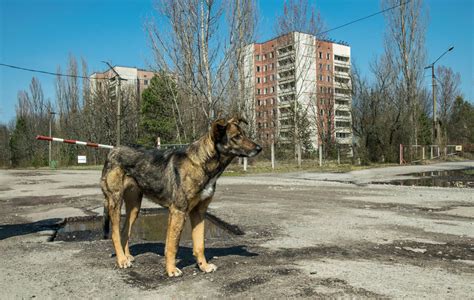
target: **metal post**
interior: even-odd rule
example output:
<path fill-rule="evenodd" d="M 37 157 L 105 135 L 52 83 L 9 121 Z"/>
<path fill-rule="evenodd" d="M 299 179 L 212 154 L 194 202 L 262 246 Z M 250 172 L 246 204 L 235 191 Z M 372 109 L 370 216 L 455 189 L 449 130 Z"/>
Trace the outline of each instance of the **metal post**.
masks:
<path fill-rule="evenodd" d="M 50 118 L 49 123 L 49 137 L 52 137 L 52 119 L 54 114 L 56 114 L 56 113 L 50 110 L 49 111 Z M 49 167 L 51 167 L 52 155 L 52 141 L 49 141 Z"/>
<path fill-rule="evenodd" d="M 338 165 L 340 165 L 340 150 L 338 146 L 337 153 L 338 156 L 337 157 Z"/>
<path fill-rule="evenodd" d="M 422 146 L 422 160 L 425 160 L 425 146 Z"/>
<path fill-rule="evenodd" d="M 271 149 L 271 165 L 273 171 L 275 168 L 275 154 L 274 143 L 272 140 Z"/>
<path fill-rule="evenodd" d="M 51 162 L 52 156 L 51 151 L 52 153 L 52 141 L 49 141 L 49 167 L 51 167 Z M 52 137 L 52 115 L 50 111 L 49 131 L 49 137 Z"/>
<path fill-rule="evenodd" d="M 302 162 L 301 151 L 301 145 L 299 142 L 297 145 L 297 159 L 298 167 L 301 167 Z"/>
<path fill-rule="evenodd" d="M 243 158 L 244 164 L 243 163 L 244 169 L 245 173 L 247 170 L 247 157 L 245 157 Z"/>
<path fill-rule="evenodd" d="M 319 165 L 321 168 L 322 164 L 322 146 L 320 143 L 319 148 L 319 152 L 318 150 L 319 154 Z"/>

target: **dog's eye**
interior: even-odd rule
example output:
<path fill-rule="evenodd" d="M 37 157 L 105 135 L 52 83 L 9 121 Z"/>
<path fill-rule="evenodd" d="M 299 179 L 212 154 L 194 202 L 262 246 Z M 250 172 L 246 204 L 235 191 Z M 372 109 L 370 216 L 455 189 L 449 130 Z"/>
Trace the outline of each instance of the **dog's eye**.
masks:
<path fill-rule="evenodd" d="M 241 140 L 242 139 L 242 135 L 240 134 L 235 136 L 232 138 L 236 140 Z"/>

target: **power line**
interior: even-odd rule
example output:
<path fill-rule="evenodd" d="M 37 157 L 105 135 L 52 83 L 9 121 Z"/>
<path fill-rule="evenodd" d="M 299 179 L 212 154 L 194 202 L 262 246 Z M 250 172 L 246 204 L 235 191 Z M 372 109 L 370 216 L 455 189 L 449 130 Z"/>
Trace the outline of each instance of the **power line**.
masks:
<path fill-rule="evenodd" d="M 11 68 L 16 69 L 32 72 L 45 74 L 49 75 L 66 77 L 79 78 L 91 80 L 99 80 L 110 79 L 108 78 L 92 78 L 78 75 L 64 74 L 33 69 L 27 68 L 11 65 L 0 63 L 0 66 L 3 66 Z M 386 12 L 399 7 L 408 3 L 413 0 L 409 0 L 394 6 L 366 16 L 360 18 L 349 22 L 328 30 L 317 33 L 317 35 L 323 35 L 335 30 L 345 27 L 364 20 L 372 17 Z M 147 80 L 145 79 L 137 78 L 137 80 Z"/>
<path fill-rule="evenodd" d="M 406 4 L 412 1 L 413 0 L 408 0 L 408 1 L 401 3 L 397 5 L 380 11 L 367 16 L 362 17 L 358 19 L 354 20 L 331 29 L 317 33 L 317 35 L 323 35 L 328 33 L 329 32 L 351 25 L 355 23 L 372 17 L 386 12 Z"/>
<path fill-rule="evenodd" d="M 34 69 L 17 66 L 1 63 L 0 62 L 0 66 L 2 66 L 20 70 L 50 75 L 57 76 L 74 78 L 78 78 L 92 80 L 108 80 L 112 78 L 93 78 L 79 75 L 65 74 L 52 72 L 41 70 Z M 127 80 L 133 80 L 135 79 L 138 80 L 148 80 L 148 78 L 136 78 Z"/>

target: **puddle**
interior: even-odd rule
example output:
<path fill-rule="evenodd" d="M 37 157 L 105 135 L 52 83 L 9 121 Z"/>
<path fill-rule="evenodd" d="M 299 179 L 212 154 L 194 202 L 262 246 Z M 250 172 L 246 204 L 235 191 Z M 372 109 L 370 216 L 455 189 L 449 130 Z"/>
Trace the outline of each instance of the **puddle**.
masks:
<path fill-rule="evenodd" d="M 413 173 L 401 175 L 399 176 L 412 176 L 417 178 L 404 179 L 382 182 L 372 182 L 378 184 L 388 184 L 404 186 L 417 186 L 440 187 L 474 188 L 474 168 L 467 168 L 469 169 L 453 170 L 445 170 L 425 172 Z"/>
<path fill-rule="evenodd" d="M 84 241 L 99 240 L 103 238 L 102 223 L 104 218 L 97 216 L 89 216 L 85 217 L 79 217 L 67 218 L 63 224 L 58 230 L 53 240 L 70 242 L 75 241 Z M 135 223 L 132 231 L 131 240 L 158 241 L 165 241 L 166 233 L 168 218 L 168 210 L 162 209 L 143 209 Z M 215 216 L 210 214 L 206 214 L 205 225 L 205 233 L 206 239 L 227 239 L 237 235 L 244 234 L 236 226 L 226 223 Z M 182 233 L 181 240 L 188 241 L 192 240 L 191 233 L 191 225 L 188 217 Z M 122 216 L 121 224 L 124 224 L 124 216 Z"/>

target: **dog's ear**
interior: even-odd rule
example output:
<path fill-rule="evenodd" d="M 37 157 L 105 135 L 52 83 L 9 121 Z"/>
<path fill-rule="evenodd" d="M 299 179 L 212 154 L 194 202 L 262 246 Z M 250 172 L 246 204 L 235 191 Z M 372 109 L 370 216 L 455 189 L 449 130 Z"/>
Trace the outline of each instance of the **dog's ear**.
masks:
<path fill-rule="evenodd" d="M 244 124 L 248 125 L 248 123 L 246 119 L 240 116 L 234 116 L 236 117 L 232 117 L 228 122 L 229 123 L 233 123 L 239 125 L 241 123 L 246 123 Z"/>
<path fill-rule="evenodd" d="M 225 135 L 227 126 L 227 123 L 224 118 L 223 120 L 222 118 L 213 122 L 211 126 L 212 138 L 215 141 L 219 141 Z"/>

